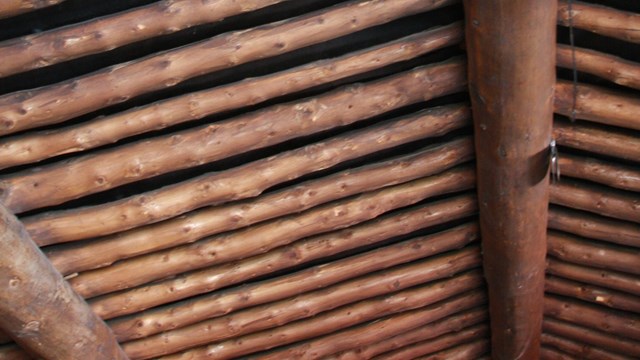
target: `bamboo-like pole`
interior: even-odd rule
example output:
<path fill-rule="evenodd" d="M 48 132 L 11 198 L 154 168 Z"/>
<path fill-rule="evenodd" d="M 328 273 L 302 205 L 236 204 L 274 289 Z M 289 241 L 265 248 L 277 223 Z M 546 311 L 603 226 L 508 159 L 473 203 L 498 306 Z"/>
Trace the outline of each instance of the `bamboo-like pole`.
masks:
<path fill-rule="evenodd" d="M 633 312 L 640 313 L 640 299 L 636 296 L 625 293 L 612 290 L 608 290 L 603 288 L 553 276 L 547 276 L 545 283 L 545 292 L 571 297 L 613 308 Z"/>
<path fill-rule="evenodd" d="M 63 122 L 68 119 L 114 104 L 145 93 L 173 86 L 181 81 L 203 74 L 231 67 L 251 61 L 278 55 L 345 35 L 403 17 L 430 10 L 457 2 L 456 0 L 437 0 L 426 2 L 422 0 L 396 0 L 392 2 L 381 0 L 360 0 L 349 2 L 281 22 L 225 34 L 188 46 L 127 63 L 113 66 L 91 74 L 64 82 L 36 89 L 17 92 L 0 97 L 0 136 L 41 126 Z"/>
<path fill-rule="evenodd" d="M 553 133 L 558 144 L 572 148 L 583 150 L 603 155 L 616 157 L 627 160 L 636 161 L 640 158 L 640 138 L 621 129 L 608 129 L 601 126 L 591 125 L 584 123 L 576 123 L 572 124 L 562 121 L 554 121 Z"/>
<path fill-rule="evenodd" d="M 396 62 L 410 59 L 439 48 L 461 42 L 463 28 L 459 22 L 450 25 L 412 35 L 389 43 L 343 56 L 335 59 L 317 61 L 303 66 L 202 91 L 191 93 L 113 115 L 95 119 L 62 129 L 25 134 L 0 140 L 0 168 L 4 168 L 38 161 L 61 154 L 86 150 L 114 142 L 130 136 L 163 128 L 210 115 L 259 103 L 269 99 L 325 84 L 386 66 Z"/>
<path fill-rule="evenodd" d="M 0 2 L 0 19 L 15 16 L 20 14 L 55 5 L 66 0 L 4 0 Z M 2 58 L 7 59 L 6 56 Z"/>
<path fill-rule="evenodd" d="M 575 54 L 575 68 L 579 71 L 595 75 L 601 78 L 609 80 L 617 84 L 637 89 L 640 89 L 640 63 L 631 61 L 612 55 L 589 49 L 567 46 L 569 45 L 558 44 L 557 51 L 557 65 L 567 69 L 574 69 L 573 57 Z"/>
<path fill-rule="evenodd" d="M 632 360 L 632 358 L 595 347 L 585 343 L 567 339 L 556 335 L 552 335 L 544 333 L 542 336 L 542 343 L 546 346 L 552 347 L 581 359 L 590 360 L 600 360 L 604 359 L 611 360 Z"/>
<path fill-rule="evenodd" d="M 306 292 L 325 287 L 339 282 L 394 266 L 462 247 L 476 239 L 478 230 L 476 224 L 469 224 L 430 236 L 417 238 L 347 258 L 316 266 L 288 275 L 245 286 L 241 286 L 218 293 L 211 292 L 203 297 L 188 300 L 181 303 L 173 303 L 167 306 L 155 308 L 143 313 L 138 313 L 108 322 L 118 341 L 130 341 L 188 325 L 245 308 L 279 300 Z M 359 240 L 357 235 L 360 229 L 353 229 L 355 240 Z M 247 261 L 242 261 L 235 264 L 238 269 Z M 283 266 L 277 266 L 269 271 L 276 271 Z M 95 309 L 98 303 L 93 303 Z"/>
<path fill-rule="evenodd" d="M 549 218 L 548 225 L 550 229 L 557 230 L 580 236 L 609 242 L 622 245 L 632 246 L 640 248 L 640 225 L 635 223 L 616 220 L 583 212 L 574 211 L 569 209 L 556 207 L 551 207 L 549 213 Z"/>
<path fill-rule="evenodd" d="M 543 345 L 541 348 L 541 359 L 544 360 L 575 360 L 574 357 L 573 357 L 554 348 Z"/>
<path fill-rule="evenodd" d="M 637 167 L 621 165 L 606 161 L 585 157 L 566 154 L 561 154 L 559 158 L 559 164 L 562 175 L 586 180 L 625 190 L 640 192 L 640 171 Z"/>
<path fill-rule="evenodd" d="M 445 350 L 432 354 L 415 358 L 415 360 L 457 360 L 480 359 L 484 355 L 490 351 L 490 344 L 489 340 L 484 339 L 478 340 L 461 345 L 455 346 Z"/>
<path fill-rule="evenodd" d="M 285 1 L 283 0 L 243 0 L 241 4 L 231 0 L 223 0 L 204 2 L 193 2 L 189 0 L 166 0 L 86 22 L 6 41 L 0 43 L 0 58 L 6 59 L 0 65 L 0 78 L 33 69 L 51 65 L 84 56 L 103 52 L 142 40 L 179 31 L 194 26 L 219 21 L 227 17 L 255 10 Z M 47 0 L 51 4 L 59 3 L 63 0 Z"/>
<path fill-rule="evenodd" d="M 550 317 L 562 320 L 593 329 L 599 330 L 619 336 L 635 340 L 640 340 L 640 329 L 637 325 L 640 321 L 640 316 L 632 313 L 604 308 L 599 306 L 564 298 L 559 298 L 552 295 L 546 295 L 544 300 L 545 314 Z"/>
<path fill-rule="evenodd" d="M 529 1 L 503 1 L 497 0 L 479 1 L 465 0 L 466 38 L 469 67 L 469 88 L 472 104 L 478 173 L 478 194 L 485 272 L 488 284 L 492 339 L 491 354 L 494 359 L 537 359 L 539 355 L 546 248 L 545 244 L 548 200 L 548 147 L 551 140 L 555 75 L 556 15 L 557 0 Z"/>
<path fill-rule="evenodd" d="M 640 111 L 640 101 L 637 96 L 625 94 L 618 91 L 614 91 L 591 85 L 581 84 L 574 86 L 573 82 L 562 80 L 558 80 L 556 84 L 554 111 L 565 116 L 570 116 L 574 110 L 576 119 L 582 119 L 603 124 L 638 130 L 640 130 L 640 120 L 637 115 Z M 574 105 L 574 95 L 576 100 Z"/>
<path fill-rule="evenodd" d="M 311 237 L 257 256 L 204 269 L 200 271 L 184 274 L 174 279 L 168 279 L 125 291 L 102 296 L 91 301 L 92 308 L 100 317 L 109 318 L 134 313 L 142 310 L 247 281 L 253 278 L 341 253 L 364 246 L 370 246 L 392 237 L 407 234 L 414 231 L 472 215 L 477 211 L 474 197 L 462 198 L 437 202 L 405 210 L 336 232 L 332 232 Z M 207 313 L 208 308 L 195 310 L 188 305 L 183 309 L 178 307 L 174 315 L 176 323 L 194 321 L 189 315 Z M 467 236 L 476 237 L 473 232 Z M 160 313 L 166 313 L 160 308 Z M 204 300 L 205 305 L 210 303 Z"/>
<path fill-rule="evenodd" d="M 402 119 L 390 121 L 349 133 L 253 162 L 219 173 L 206 174 L 196 178 L 151 192 L 141 194 L 126 199 L 97 206 L 52 213 L 22 219 L 31 236 L 38 239 L 48 238 L 55 242 L 60 242 L 90 238 L 126 230 L 170 218 L 201 207 L 256 196 L 266 189 L 282 182 L 292 180 L 312 172 L 328 168 L 342 162 L 411 141 L 444 134 L 467 124 L 469 111 L 466 106 L 453 105 L 431 109 Z"/>
<path fill-rule="evenodd" d="M 19 344 L 30 352 L 46 358 L 63 359 L 127 359 L 112 333 L 105 323 L 94 314 L 84 300 L 77 295 L 30 239 L 21 223 L 4 206 L 0 205 L 0 252 L 0 283 L 4 284 L 0 296 L 0 327 Z"/>
<path fill-rule="evenodd" d="M 603 287 L 621 291 L 640 296 L 640 277 L 626 273 L 583 266 L 562 261 L 553 258 L 549 258 L 547 270 L 548 274 L 552 274 L 557 276 Z"/>
<path fill-rule="evenodd" d="M 574 27 L 611 37 L 635 43 L 640 43 L 640 14 L 618 10 L 613 8 L 579 1 L 573 1 L 571 5 L 571 13 L 569 10 L 569 0 L 559 0 L 558 9 L 558 23 L 564 26 L 569 26 L 570 22 Z"/>

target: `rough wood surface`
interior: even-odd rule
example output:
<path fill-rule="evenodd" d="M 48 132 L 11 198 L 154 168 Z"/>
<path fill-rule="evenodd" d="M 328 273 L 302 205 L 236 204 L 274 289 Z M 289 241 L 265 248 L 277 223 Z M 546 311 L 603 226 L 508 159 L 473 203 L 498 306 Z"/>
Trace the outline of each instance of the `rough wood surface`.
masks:
<path fill-rule="evenodd" d="M 350 54 L 334 59 L 323 60 L 261 77 L 253 78 L 203 91 L 191 93 L 113 115 L 99 118 L 61 129 L 32 133 L 0 139 L 0 168 L 31 163 L 62 154 L 86 150 L 118 141 L 127 137 L 197 119 L 213 114 L 231 110 L 259 103 L 266 100 L 342 79 L 416 57 L 439 48 L 461 42 L 463 28 L 459 22 L 450 25 L 419 33 L 382 45 Z"/>
<path fill-rule="evenodd" d="M 583 123 L 577 123 L 571 124 L 564 121 L 554 121 L 553 134 L 559 145 L 587 151 L 608 156 L 616 157 L 627 160 L 636 161 L 640 158 L 640 137 L 628 131 L 620 129 L 607 129 L 601 126 L 590 125 Z"/>
<path fill-rule="evenodd" d="M 640 14 L 618 10 L 613 8 L 579 1 L 573 1 L 571 14 L 569 11 L 569 0 L 560 0 L 558 6 L 558 22 L 564 26 L 569 26 L 569 19 L 571 19 L 573 27 L 586 30 L 603 35 L 635 43 L 640 43 Z"/>
<path fill-rule="evenodd" d="M 562 352 L 552 347 L 544 346 L 544 344 L 541 348 L 541 357 L 539 357 L 543 360 L 575 360 L 574 357 L 573 357 L 568 354 Z"/>
<path fill-rule="evenodd" d="M 576 298 L 582 300 L 591 302 L 617 309 L 640 313 L 640 299 L 636 296 L 587 284 L 552 276 L 547 275 L 545 283 L 545 291 L 549 293 Z"/>
<path fill-rule="evenodd" d="M 556 335 L 545 334 L 542 335 L 542 343 L 546 346 L 554 348 L 580 359 L 591 360 L 600 360 L 604 359 L 611 360 L 633 360 L 633 358 L 604 350 L 585 343 L 567 339 Z"/>
<path fill-rule="evenodd" d="M 0 205 L 0 248 L 0 283 L 4 285 L 0 297 L 0 327 L 20 345 L 31 353 L 47 358 L 60 359 L 127 359 L 112 333 L 105 323 L 94 314 L 84 300 L 77 295 L 63 278 L 53 267 L 29 237 L 20 222 L 4 206 Z"/>
<path fill-rule="evenodd" d="M 490 344 L 489 340 L 483 339 L 456 346 L 450 348 L 433 354 L 417 357 L 413 360 L 457 360 L 480 359 L 484 355 L 490 351 Z"/>
<path fill-rule="evenodd" d="M 605 161 L 587 157 L 571 155 L 562 153 L 559 157 L 559 164 L 562 176 L 566 176 L 583 179 L 613 187 L 625 190 L 640 192 L 640 171 L 637 167 L 612 163 L 609 161 Z"/>
<path fill-rule="evenodd" d="M 36 10 L 41 8 L 56 5 L 66 0 L 4 0 L 0 2 L 0 19 L 15 16 L 24 13 Z M 2 57 L 6 60 L 7 58 Z"/>
<path fill-rule="evenodd" d="M 550 257 L 548 260 L 547 273 L 570 279 L 607 288 L 621 291 L 640 296 L 640 277 L 631 274 L 579 265 L 574 264 L 558 260 Z"/>
<path fill-rule="evenodd" d="M 349 2 L 292 19 L 251 29 L 228 33 L 198 43 L 127 63 L 116 65 L 85 76 L 37 89 L 17 92 L 0 97 L 0 136 L 45 125 L 59 123 L 71 118 L 114 104 L 122 102 L 139 95 L 169 87 L 189 78 L 256 60 L 289 52 L 307 46 L 319 43 L 403 17 L 455 3 L 455 0 L 436 0 L 426 2 L 422 0 L 396 0 L 391 2 L 383 0 L 363 0 Z"/>

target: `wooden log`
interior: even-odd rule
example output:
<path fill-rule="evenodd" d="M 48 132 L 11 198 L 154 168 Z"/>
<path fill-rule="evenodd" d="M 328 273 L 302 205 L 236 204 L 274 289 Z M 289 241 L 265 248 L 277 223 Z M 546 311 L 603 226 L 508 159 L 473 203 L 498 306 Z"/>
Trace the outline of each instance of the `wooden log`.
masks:
<path fill-rule="evenodd" d="M 0 360 L 32 360 L 32 357 L 27 354 L 24 350 L 15 344 L 10 344 L 8 345 L 4 345 L 0 346 Z"/>
<path fill-rule="evenodd" d="M 111 318 L 140 311 L 152 307 L 248 281 L 253 278 L 334 255 L 363 246 L 370 246 L 394 236 L 400 236 L 420 229 L 469 216 L 476 212 L 475 199 L 469 198 L 433 203 L 381 217 L 366 223 L 336 232 L 332 232 L 308 238 L 254 257 L 207 268 L 200 271 L 184 274 L 173 279 L 168 279 L 126 291 L 102 296 L 91 301 L 92 310 L 103 318 Z M 187 305 L 184 313 L 181 309 L 176 309 L 174 321 L 179 322 L 195 321 L 189 316 L 208 309 L 193 309 Z M 154 323 L 160 327 L 171 326 L 171 324 L 161 325 Z M 166 314 L 163 310 L 159 312 Z"/>
<path fill-rule="evenodd" d="M 117 141 L 130 136 L 164 128 L 210 115 L 259 103 L 269 99 L 299 91 L 384 67 L 393 63 L 410 59 L 442 47 L 461 42 L 463 28 L 459 22 L 450 25 L 412 35 L 392 42 L 346 55 L 335 59 L 323 60 L 280 72 L 255 78 L 251 78 L 235 83 L 184 95 L 120 113 L 84 122 L 80 124 L 60 129 L 26 134 L 0 140 L 0 168 L 31 163 L 62 154 L 86 150 Z"/>
<path fill-rule="evenodd" d="M 587 157 L 577 156 L 563 153 L 559 157 L 559 164 L 562 175 L 577 178 L 583 179 L 613 187 L 619 189 L 640 192 L 640 171 L 636 167 L 617 164 L 610 162 Z"/>
<path fill-rule="evenodd" d="M 563 121 L 554 121 L 553 134 L 558 144 L 572 148 L 583 150 L 602 155 L 615 157 L 627 160 L 636 161 L 640 158 L 640 138 L 637 136 L 621 129 L 614 129 L 580 123 L 570 124 Z"/>
<path fill-rule="evenodd" d="M 282 54 L 307 46 L 319 43 L 400 18 L 455 3 L 455 0 L 437 0 L 426 2 L 419 0 L 398 0 L 391 2 L 380 0 L 360 0 L 349 2 L 284 21 L 246 30 L 223 34 L 198 43 L 127 63 L 113 66 L 85 76 L 33 90 L 20 91 L 0 97 L 0 136 L 41 126 L 59 123 L 74 117 L 114 104 L 122 102 L 139 95 L 173 86 L 186 79 L 260 59 Z"/>
<path fill-rule="evenodd" d="M 0 19 L 15 16 L 20 14 L 55 5 L 66 0 L 3 0 L 0 4 Z"/>
<path fill-rule="evenodd" d="M 469 90 L 472 104 L 478 175 L 478 198 L 480 206 L 480 222 L 484 254 L 484 268 L 488 283 L 492 339 L 491 354 L 494 359 L 537 359 L 539 354 L 542 313 L 542 299 L 544 291 L 545 244 L 548 200 L 548 153 L 553 117 L 553 90 L 555 82 L 556 15 L 557 1 L 479 1 L 465 0 L 466 40 L 468 55 Z"/>
<path fill-rule="evenodd" d="M 133 358 L 149 358 L 172 353 L 210 343 L 257 332 L 311 317 L 353 303 L 399 291 L 447 277 L 479 266 L 481 261 L 478 247 L 446 256 L 440 256 L 433 259 L 428 259 L 363 276 L 321 289 L 305 293 L 294 297 L 231 313 L 227 315 L 126 343 L 122 345 L 127 354 Z M 471 275 L 459 275 L 470 279 L 480 277 L 480 273 L 476 272 Z M 305 354 L 300 357 L 294 356 L 290 358 L 306 358 Z M 289 357 L 276 356 L 276 360 Z"/>
<path fill-rule="evenodd" d="M 545 282 L 545 292 L 571 297 L 595 303 L 612 308 L 639 313 L 640 313 L 640 299 L 636 296 L 587 284 L 548 275 Z"/>
<path fill-rule="evenodd" d="M 583 237 L 600 240 L 622 245 L 640 247 L 640 225 L 630 222 L 620 221 L 605 217 L 593 215 L 585 212 L 580 212 L 554 206 L 550 208 L 548 225 L 550 229 L 558 230 Z"/>
<path fill-rule="evenodd" d="M 556 84 L 555 97 L 554 103 L 555 112 L 570 117 L 574 109 L 576 118 L 619 127 L 640 130 L 640 120 L 637 116 L 640 111 L 640 101 L 637 96 L 624 94 L 619 91 L 614 91 L 595 86 L 584 84 L 580 84 L 576 86 L 570 81 L 558 80 Z M 574 106 L 574 88 L 576 92 L 575 108 Z"/>
<path fill-rule="evenodd" d="M 625 273 L 578 265 L 558 260 L 554 258 L 549 258 L 548 262 L 547 271 L 550 274 L 607 288 L 621 291 L 640 296 L 640 277 Z"/>
<path fill-rule="evenodd" d="M 489 340 L 484 339 L 478 340 L 461 345 L 455 346 L 446 350 L 420 357 L 416 357 L 415 360 L 457 360 L 478 359 L 483 355 L 490 351 L 490 344 Z"/>
<path fill-rule="evenodd" d="M 560 298 L 552 295 L 546 295 L 544 301 L 545 311 L 545 315 L 579 325 L 613 334 L 620 337 L 636 340 L 640 340 L 640 316 L 627 312 L 604 308 L 600 306 L 564 298 Z"/>
<path fill-rule="evenodd" d="M 565 180 L 550 185 L 550 193 L 549 202 L 553 204 L 591 212 L 596 214 L 623 220 L 631 221 L 636 223 L 640 223 L 640 196 L 636 193 L 626 191 L 616 190 L 602 186 Z"/>
<path fill-rule="evenodd" d="M 565 353 L 570 354 L 575 357 L 582 359 L 586 359 L 599 360 L 603 359 L 612 360 L 632 360 L 632 357 L 625 356 L 594 347 L 584 343 L 563 338 L 558 336 L 544 333 L 542 336 L 542 343 L 547 346 L 558 349 Z"/>
<path fill-rule="evenodd" d="M 47 260 L 30 238 L 21 224 L 4 206 L 0 205 L 0 240 L 3 251 L 0 252 L 0 283 L 4 284 L 0 297 L 0 328 L 31 353 L 47 358 L 62 359 L 128 359 L 116 341 L 111 331 L 102 320 L 98 318 Z"/>
<path fill-rule="evenodd" d="M 209 237 L 192 244 L 184 245 L 122 261 L 111 266 L 85 272 L 69 280 L 74 289 L 84 297 L 91 297 L 128 288 L 182 273 L 267 252 L 272 249 L 289 244 L 304 237 L 351 226 L 376 217 L 389 211 L 411 205 L 430 197 L 473 188 L 474 178 L 472 168 L 453 169 L 445 173 L 363 194 L 357 197 L 330 203 L 303 212 L 261 223 L 243 230 Z M 136 277 L 130 277 L 131 271 L 135 273 Z"/>
<path fill-rule="evenodd" d="M 599 52 L 594 50 L 576 47 L 572 47 L 568 45 L 558 44 L 556 56 L 557 62 L 557 66 L 569 69 L 574 69 L 573 57 L 575 53 L 575 68 L 579 71 L 592 74 L 620 85 L 630 87 L 636 89 L 640 89 L 640 63 L 627 60 L 610 54 Z"/>
<path fill-rule="evenodd" d="M 543 321 L 543 330 L 551 335 L 556 335 L 571 340 L 580 341 L 586 344 L 592 345 L 596 347 L 621 354 L 628 355 L 635 357 L 640 357 L 640 343 L 620 337 L 616 337 L 601 331 L 580 326 L 567 322 L 547 317 Z"/>
<path fill-rule="evenodd" d="M 571 20 L 574 27 L 607 36 L 635 43 L 640 43 L 640 14 L 618 10 L 613 8 L 579 1 L 573 1 L 571 12 L 569 10 L 569 0 L 559 0 L 558 9 L 558 23 L 564 26 L 569 26 Z"/>
<path fill-rule="evenodd" d="M 0 58 L 7 59 L 0 64 L 0 77 L 6 76 L 62 62 L 89 55 L 108 51 L 118 47 L 146 39 L 179 31 L 194 26 L 215 22 L 231 16 L 255 10 L 282 2 L 284 0 L 243 0 L 242 5 L 230 0 L 221 0 L 210 2 L 192 2 L 188 0 L 170 1 L 166 0 L 88 21 L 6 41 L 0 43 Z M 48 3 L 58 3 L 63 0 L 49 0 Z"/>
<path fill-rule="evenodd" d="M 476 306 L 486 300 L 483 291 L 469 291 L 479 287 L 481 282 L 474 279 L 464 280 L 459 276 L 448 280 L 436 282 L 410 289 L 401 291 L 388 296 L 376 298 L 345 306 L 338 309 L 320 314 L 303 322 L 296 322 L 271 329 L 231 339 L 199 348 L 195 348 L 178 354 L 163 357 L 163 359 L 195 359 L 199 358 L 222 359 L 238 357 L 330 333 L 344 328 L 405 311 L 416 309 L 431 313 L 436 317 L 441 317 Z"/>
<path fill-rule="evenodd" d="M 551 230 L 548 236 L 548 251 L 550 255 L 569 262 L 610 270 L 621 271 L 637 275 L 640 274 L 640 253 L 637 249 L 600 242 L 593 241 L 580 237 L 558 232 Z"/>
<path fill-rule="evenodd" d="M 574 358 L 568 354 L 561 352 L 561 351 L 554 348 L 543 345 L 541 348 L 541 359 L 544 360 L 574 360 Z"/>
<path fill-rule="evenodd" d="M 225 205 L 198 210 L 173 219 L 102 238 L 96 241 L 80 243 L 76 245 L 53 248 L 44 252 L 52 263 L 63 275 L 106 266 L 116 261 L 186 243 L 219 233 L 233 230 L 259 222 L 302 211 L 324 203 L 357 194 L 435 174 L 472 158 L 473 146 L 470 138 L 461 138 L 442 145 L 427 148 L 418 152 L 379 163 L 371 164 L 306 182 L 245 201 L 235 202 Z M 48 243 L 39 243 L 41 247 Z"/>
<path fill-rule="evenodd" d="M 249 163 L 220 173 L 207 174 L 184 182 L 122 200 L 98 206 L 45 214 L 39 216 L 22 218 L 31 236 L 38 239 L 54 239 L 45 241 L 61 242 L 101 236 L 164 220 L 201 207 L 257 196 L 266 189 L 283 182 L 292 180 L 315 171 L 326 169 L 345 161 L 422 138 L 441 135 L 467 124 L 469 111 L 463 104 L 430 109 L 413 116 L 387 122 L 361 130 L 348 133 L 330 139 Z"/>
<path fill-rule="evenodd" d="M 118 341 L 130 341 L 188 325 L 245 308 L 279 300 L 333 284 L 390 267 L 434 255 L 461 247 L 476 239 L 478 230 L 474 223 L 430 236 L 421 237 L 332 262 L 316 266 L 281 277 L 206 295 L 202 297 L 155 308 L 143 313 L 138 313 L 108 322 Z M 105 303 L 99 300 L 92 304 L 94 309 Z M 354 240 L 358 240 L 358 229 L 353 229 Z M 280 265 L 267 271 L 276 271 L 284 266 Z M 234 264 L 239 269 L 247 261 Z M 180 296 L 184 298 L 195 294 L 194 292 Z M 174 298 L 162 301 L 166 302 L 175 301 Z M 198 284 L 202 290 L 203 284 Z M 98 312 L 103 315 L 104 310 Z M 274 252 L 283 252 L 279 249 Z"/>

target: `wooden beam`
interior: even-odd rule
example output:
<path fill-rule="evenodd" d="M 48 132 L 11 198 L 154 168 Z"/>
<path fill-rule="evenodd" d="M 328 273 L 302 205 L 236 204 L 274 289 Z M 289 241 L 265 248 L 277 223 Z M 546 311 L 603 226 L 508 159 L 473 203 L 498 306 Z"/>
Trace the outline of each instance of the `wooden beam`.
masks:
<path fill-rule="evenodd" d="M 555 73 L 555 48 L 556 0 L 529 1 L 521 0 L 507 1 L 491 0 L 479 1 L 465 0 L 466 32 L 469 62 L 469 87 L 473 107 L 478 173 L 478 191 L 485 274 L 488 282 L 492 336 L 492 358 L 497 359 L 539 359 L 546 244 L 546 231 L 548 192 L 548 147 L 551 135 Z"/>
<path fill-rule="evenodd" d="M 0 327 L 29 352 L 48 359 L 128 359 L 120 347 L 107 325 L 94 314 L 84 300 L 77 295 L 59 273 L 53 267 L 31 239 L 22 225 L 4 206 L 0 205 L 0 283 L 3 289 L 0 293 Z"/>

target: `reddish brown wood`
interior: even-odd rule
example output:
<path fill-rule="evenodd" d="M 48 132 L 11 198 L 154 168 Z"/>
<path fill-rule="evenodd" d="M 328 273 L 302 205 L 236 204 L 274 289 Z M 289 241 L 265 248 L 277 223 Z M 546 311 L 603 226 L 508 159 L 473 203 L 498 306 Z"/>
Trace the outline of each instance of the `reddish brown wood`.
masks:
<path fill-rule="evenodd" d="M 604 155 L 616 157 L 627 160 L 636 161 L 640 158 L 640 138 L 622 129 L 614 129 L 601 126 L 587 124 L 583 122 L 570 124 L 564 121 L 554 121 L 553 134 L 559 145 L 560 145 Z"/>
<path fill-rule="evenodd" d="M 545 292 L 571 297 L 613 308 L 633 312 L 640 313 L 640 298 L 626 293 L 610 290 L 595 286 L 558 277 L 548 275 L 545 284 Z"/>
<path fill-rule="evenodd" d="M 110 330 L 103 321 L 99 319 L 54 268 L 29 237 L 21 223 L 4 206 L 0 205 L 0 252 L 0 279 L 3 289 L 0 293 L 0 327 L 18 343 L 30 352 L 46 358 L 61 359 L 127 359 Z"/>
<path fill-rule="evenodd" d="M 640 296 L 640 277 L 631 274 L 579 265 L 558 260 L 554 258 L 549 258 L 547 270 L 548 273 L 586 283 L 621 291 Z"/>
<path fill-rule="evenodd" d="M 465 0 L 466 40 L 469 60 L 469 87 L 473 112 L 478 173 L 478 191 L 485 271 L 489 290 L 492 337 L 492 357 L 497 360 L 506 359 L 537 359 L 539 355 L 546 248 L 545 244 L 548 200 L 548 149 L 551 133 L 555 77 L 556 19 L 557 2 L 553 0 L 531 1 L 479 1 Z"/>
<path fill-rule="evenodd" d="M 42 8 L 55 5 L 66 0 L 2 0 L 0 3 L 0 19 L 10 17 Z"/>
<path fill-rule="evenodd" d="M 575 360 L 573 357 L 554 348 L 545 346 L 543 345 L 541 348 L 541 359 L 546 360 Z"/>
<path fill-rule="evenodd" d="M 604 359 L 611 360 L 633 360 L 633 358 L 614 353 L 594 347 L 584 343 L 563 338 L 556 335 L 552 335 L 545 333 L 542 336 L 542 343 L 546 346 L 557 349 L 563 352 L 581 359 L 600 360 Z"/>
<path fill-rule="evenodd" d="M 625 190 L 640 192 L 640 171 L 637 167 L 621 165 L 606 161 L 563 153 L 559 157 L 559 164 L 562 175 L 577 178 L 583 179 L 613 187 Z"/>
<path fill-rule="evenodd" d="M 458 360 L 479 359 L 488 352 L 490 351 L 490 344 L 489 340 L 482 339 L 460 345 L 454 346 L 448 349 L 432 354 L 415 358 L 415 360 Z"/>
<path fill-rule="evenodd" d="M 613 8 L 604 6 L 577 1 L 572 1 L 572 12 L 569 11 L 569 0 L 560 0 L 558 7 L 558 22 L 562 25 L 569 26 L 570 22 L 575 27 L 596 33 L 636 43 L 640 43 L 640 14 L 618 10 Z"/>
<path fill-rule="evenodd" d="M 32 360 L 32 357 L 28 355 L 25 351 L 15 344 L 10 344 L 8 345 L 4 345 L 0 346 L 0 360 Z"/>

